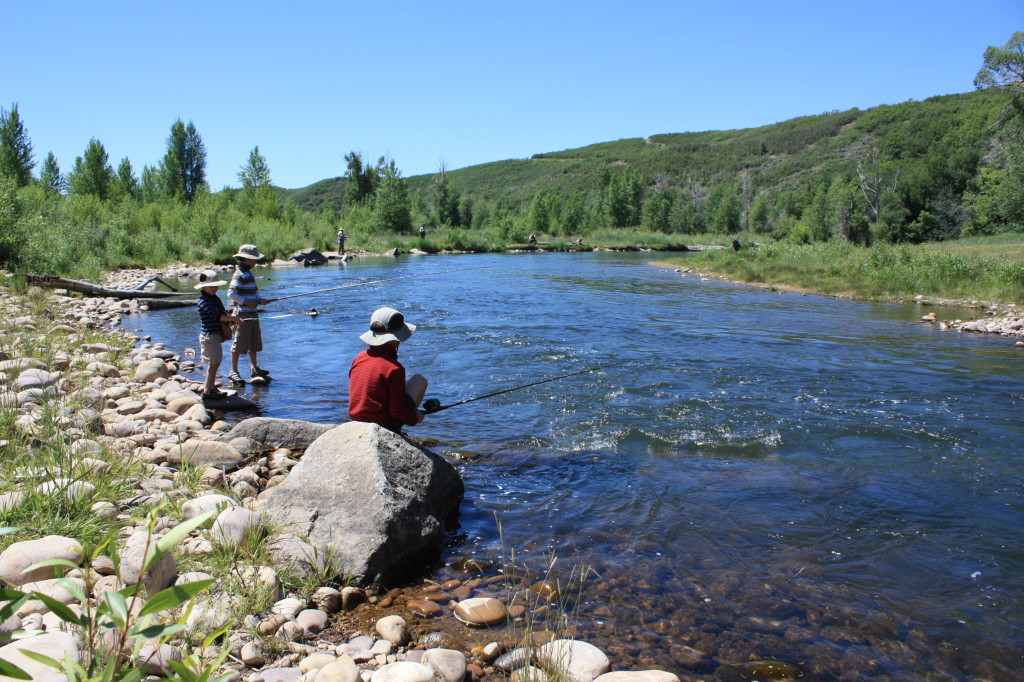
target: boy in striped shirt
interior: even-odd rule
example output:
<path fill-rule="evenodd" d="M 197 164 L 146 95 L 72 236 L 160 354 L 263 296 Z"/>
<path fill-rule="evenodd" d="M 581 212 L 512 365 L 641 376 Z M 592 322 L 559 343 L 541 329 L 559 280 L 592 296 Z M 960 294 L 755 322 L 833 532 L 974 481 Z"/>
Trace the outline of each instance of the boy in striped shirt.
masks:
<path fill-rule="evenodd" d="M 227 283 L 219 279 L 215 271 L 205 271 L 199 275 L 199 282 L 194 288 L 202 291 L 197 305 L 201 323 L 200 342 L 200 357 L 207 365 L 204 389 L 202 395 L 203 400 L 224 398 L 226 394 L 218 389 L 215 384 L 218 370 L 223 358 L 222 343 L 228 339 L 222 337 L 221 322 L 240 323 L 242 319 L 228 314 L 223 303 L 218 296 L 218 287 Z"/>
<path fill-rule="evenodd" d="M 238 372 L 238 363 L 241 354 L 248 354 L 252 377 L 269 380 L 269 372 L 259 367 L 257 361 L 257 353 L 263 350 L 258 311 L 257 308 L 270 302 L 260 297 L 252 267 L 265 257 L 254 244 L 244 244 L 234 256 L 239 261 L 230 283 L 227 296 L 236 303 L 241 322 L 234 335 L 231 348 L 231 371 L 228 378 L 236 385 L 244 385 L 245 381 Z"/>

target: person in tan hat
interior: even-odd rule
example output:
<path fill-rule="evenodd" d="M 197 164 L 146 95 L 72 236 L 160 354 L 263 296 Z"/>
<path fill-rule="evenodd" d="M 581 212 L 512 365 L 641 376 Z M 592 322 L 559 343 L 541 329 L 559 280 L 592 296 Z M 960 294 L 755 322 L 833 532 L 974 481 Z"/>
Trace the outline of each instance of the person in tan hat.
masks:
<path fill-rule="evenodd" d="M 405 367 L 398 362 L 397 351 L 399 344 L 409 338 L 417 327 L 404 321 L 404 316 L 399 311 L 386 307 L 376 310 L 371 316 L 370 329 L 359 338 L 370 347 L 354 359 L 349 372 L 349 417 L 355 421 L 376 423 L 396 433 L 401 433 L 403 425 L 412 426 L 422 421 L 426 413 L 419 408 L 429 383 L 423 375 L 415 374 L 406 381 Z"/>
<path fill-rule="evenodd" d="M 228 283 L 219 279 L 217 272 L 204 270 L 199 277 L 199 283 L 193 287 L 202 291 L 197 305 L 201 324 L 199 341 L 201 358 L 207 365 L 204 389 L 202 396 L 204 401 L 225 398 L 226 394 L 218 389 L 215 384 L 218 369 L 223 359 L 222 344 L 227 341 L 222 332 L 221 322 L 240 324 L 241 318 L 228 314 L 223 303 L 218 295 L 218 288 Z"/>
<path fill-rule="evenodd" d="M 241 322 L 234 335 L 231 348 L 231 371 L 228 377 L 234 385 L 244 385 L 245 383 L 238 370 L 238 364 L 241 354 L 248 354 L 252 378 L 269 379 L 269 372 L 259 367 L 257 361 L 257 353 L 263 350 L 259 318 L 257 308 L 270 302 L 260 297 L 252 267 L 259 261 L 265 258 L 254 244 L 243 244 L 234 256 L 239 261 L 228 288 L 228 297 L 235 302 Z"/>

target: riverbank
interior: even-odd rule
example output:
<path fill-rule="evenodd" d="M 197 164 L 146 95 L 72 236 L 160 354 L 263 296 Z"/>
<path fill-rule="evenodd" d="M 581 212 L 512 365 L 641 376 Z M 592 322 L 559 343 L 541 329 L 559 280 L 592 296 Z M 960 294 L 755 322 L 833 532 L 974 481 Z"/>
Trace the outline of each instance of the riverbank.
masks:
<path fill-rule="evenodd" d="M 40 633 L 0 648 L 0 657 L 40 674 L 44 669 L 15 650 L 29 649 L 49 656 L 105 665 L 105 646 L 96 631 L 68 624 L 82 613 L 97 626 L 108 603 L 103 595 L 143 581 L 151 595 L 172 584 L 188 592 L 191 611 L 152 608 L 187 629 L 150 635 L 130 663 L 156 675 L 172 674 L 171 661 L 253 682 L 332 680 L 441 680 L 570 677 L 588 681 L 609 670 L 609 658 L 594 646 L 571 639 L 573 630 L 564 617 L 581 589 L 548 578 L 467 560 L 441 570 L 440 579 L 388 590 L 347 586 L 321 571 L 300 569 L 316 553 L 261 520 L 257 510 L 302 458 L 304 448 L 264 448 L 250 439 L 230 436 L 231 416 L 207 410 L 199 397 L 200 384 L 181 373 L 196 369 L 193 362 L 163 345 L 116 328 L 122 316 L 135 311 L 120 302 L 81 298 L 30 288 L 18 292 L 4 282 L 0 358 L 0 481 L 0 524 L 9 530 L 0 540 L 0 579 L 37 598 L 20 605 L 0 634 L 2 645 L 16 628 Z M 76 566 L 59 581 L 52 566 L 21 573 L 26 565 L 57 559 Z M 139 568 L 150 540 L 162 537 L 166 553 L 146 569 Z M 644 682 L 675 682 L 677 674 L 647 670 Z M 130 284 L 153 273 L 136 271 L 117 274 Z M 207 510 L 218 510 L 201 527 L 190 528 Z M 228 628 L 218 642 L 203 641 L 223 626 Z M 119 621 L 127 634 L 131 618 Z M 174 267 L 175 277 L 191 267 Z"/>
<path fill-rule="evenodd" d="M 982 249 L 976 244 L 953 246 L 941 251 L 938 245 L 923 247 L 900 247 L 878 246 L 863 250 L 848 244 L 792 245 L 774 244 L 731 250 L 714 250 L 692 257 L 655 262 L 659 266 L 673 269 L 682 275 L 724 280 L 779 292 L 822 295 L 843 298 L 913 304 L 922 307 L 921 322 L 946 330 L 995 334 L 1012 338 L 1024 336 L 1024 268 L 1024 251 L 1014 241 L 1002 259 L 997 259 L 990 248 Z M 964 308 L 978 311 L 977 315 L 965 318 L 942 315 L 942 308 Z"/>

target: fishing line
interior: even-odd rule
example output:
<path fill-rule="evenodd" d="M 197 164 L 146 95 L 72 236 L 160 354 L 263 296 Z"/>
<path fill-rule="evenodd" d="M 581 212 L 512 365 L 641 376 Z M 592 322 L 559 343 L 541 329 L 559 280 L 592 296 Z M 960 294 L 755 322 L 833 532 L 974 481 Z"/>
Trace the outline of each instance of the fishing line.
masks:
<path fill-rule="evenodd" d="M 481 269 L 486 269 L 497 266 L 479 266 L 470 268 L 457 269 L 428 273 L 415 274 L 383 279 L 370 281 L 347 284 L 313 291 L 297 293 L 270 299 L 268 299 L 269 304 L 275 302 L 297 297 L 356 287 L 400 280 L 410 278 L 441 275 L 456 272 L 462 272 Z"/>
<path fill-rule="evenodd" d="M 467 399 L 447 405 L 441 405 L 439 399 L 430 399 L 424 402 L 423 407 L 424 411 L 428 414 L 433 414 L 453 407 L 480 400 L 542 384 L 578 375 L 592 372 L 604 369 L 606 365 L 598 366 L 541 380 L 479 396 Z"/>

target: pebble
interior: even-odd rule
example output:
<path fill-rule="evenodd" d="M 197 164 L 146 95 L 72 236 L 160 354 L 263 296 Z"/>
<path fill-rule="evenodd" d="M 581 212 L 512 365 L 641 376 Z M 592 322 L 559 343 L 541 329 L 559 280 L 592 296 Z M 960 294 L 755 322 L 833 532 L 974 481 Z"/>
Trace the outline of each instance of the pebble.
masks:
<path fill-rule="evenodd" d="M 504 621 L 506 617 L 506 611 L 503 603 L 497 599 L 484 597 L 466 599 L 458 603 L 454 613 L 457 619 L 471 626 L 488 626 L 495 625 Z"/>

